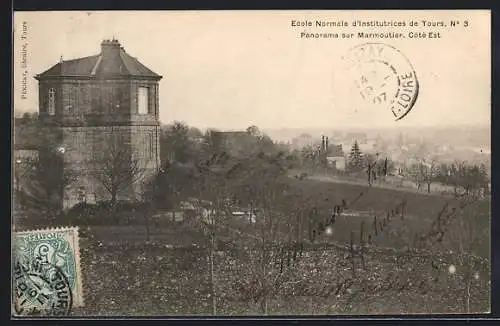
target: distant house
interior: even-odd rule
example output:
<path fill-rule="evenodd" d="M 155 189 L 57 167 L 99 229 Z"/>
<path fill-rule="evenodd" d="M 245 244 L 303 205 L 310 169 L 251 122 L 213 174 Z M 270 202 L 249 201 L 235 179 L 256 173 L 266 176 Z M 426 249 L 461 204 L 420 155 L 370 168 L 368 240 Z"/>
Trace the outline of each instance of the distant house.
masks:
<path fill-rule="evenodd" d="M 206 139 L 202 136 L 196 136 L 191 138 L 194 142 L 198 144 L 202 144 L 205 140 Z"/>
<path fill-rule="evenodd" d="M 311 135 L 307 134 L 301 134 L 301 135 L 292 139 L 291 144 L 292 149 L 302 149 L 303 147 L 312 146 L 315 142 L 315 140 Z"/>
<path fill-rule="evenodd" d="M 244 131 L 219 131 L 216 133 L 220 136 L 225 148 L 231 156 L 237 156 L 242 153 L 248 153 L 252 147 L 255 140 L 248 132 Z"/>
<path fill-rule="evenodd" d="M 327 159 L 328 164 L 336 169 L 336 170 L 341 171 L 345 171 L 346 167 L 346 160 L 344 156 L 328 156 Z"/>
<path fill-rule="evenodd" d="M 404 161 L 393 161 L 394 171 L 395 169 L 395 174 L 401 176 L 405 174 L 406 173 L 407 165 Z"/>
<path fill-rule="evenodd" d="M 318 162 L 326 167 L 328 167 L 340 170 L 345 170 L 345 160 L 344 155 L 343 148 L 342 144 L 335 145 L 329 143 L 329 137 L 321 136 L 321 142 L 317 145 L 317 149 L 312 153 L 312 157 L 320 158 Z"/>
<path fill-rule="evenodd" d="M 376 142 L 373 140 L 367 140 L 363 143 L 360 143 L 358 144 L 361 151 L 361 152 L 366 153 L 371 153 L 375 151 L 376 151 Z"/>
<path fill-rule="evenodd" d="M 367 143 L 368 138 L 366 134 L 361 132 L 351 132 L 346 134 L 345 139 L 349 141 L 350 143 L 354 143 L 355 140 L 356 142 L 357 140 L 358 144 L 363 144 Z"/>
<path fill-rule="evenodd" d="M 224 139 L 226 145 L 231 146 L 235 146 L 242 140 L 248 139 L 251 136 L 245 131 L 222 131 L 218 133 L 220 133 Z"/>
<path fill-rule="evenodd" d="M 329 166 L 334 168 L 339 171 L 345 171 L 346 166 L 346 162 L 342 144 L 336 145 L 329 145 L 328 142 L 328 136 L 325 141 L 326 149 L 326 161 L 328 165 Z"/>

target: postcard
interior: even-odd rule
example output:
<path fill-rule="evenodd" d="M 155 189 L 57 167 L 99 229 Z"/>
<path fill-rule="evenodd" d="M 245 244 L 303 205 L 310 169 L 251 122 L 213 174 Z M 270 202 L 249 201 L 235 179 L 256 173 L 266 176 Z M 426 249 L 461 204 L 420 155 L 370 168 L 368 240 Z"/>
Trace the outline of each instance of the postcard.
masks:
<path fill-rule="evenodd" d="M 491 13 L 487 10 L 341 10 L 187 11 L 19 11 L 14 14 L 13 50 L 12 257 L 12 318 L 250 316 L 314 316 L 490 313 L 491 143 Z"/>

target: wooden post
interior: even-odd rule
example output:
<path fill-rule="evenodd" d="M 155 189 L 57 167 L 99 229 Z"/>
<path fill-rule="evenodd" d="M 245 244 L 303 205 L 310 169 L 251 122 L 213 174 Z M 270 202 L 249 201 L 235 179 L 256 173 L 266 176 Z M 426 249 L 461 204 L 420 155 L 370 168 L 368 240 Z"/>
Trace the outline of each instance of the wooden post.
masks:
<path fill-rule="evenodd" d="M 350 257 L 352 269 L 353 277 L 354 279 L 356 276 L 356 272 L 354 258 L 355 253 L 354 252 L 354 233 L 355 232 L 351 231 L 350 238 Z"/>
<path fill-rule="evenodd" d="M 354 254 L 354 231 L 351 231 L 350 238 L 350 251 L 352 257 Z"/>
<path fill-rule="evenodd" d="M 363 243 L 364 241 L 364 223 L 366 222 L 362 221 L 361 223 L 360 230 L 360 243 Z"/>

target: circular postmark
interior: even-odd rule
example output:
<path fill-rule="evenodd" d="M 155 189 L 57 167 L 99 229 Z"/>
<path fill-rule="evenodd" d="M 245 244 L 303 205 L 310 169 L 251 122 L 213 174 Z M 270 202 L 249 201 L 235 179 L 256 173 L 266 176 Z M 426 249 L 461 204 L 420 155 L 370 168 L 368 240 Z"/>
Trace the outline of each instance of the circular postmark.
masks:
<path fill-rule="evenodd" d="M 342 58 L 340 80 L 337 80 L 338 91 L 349 98 L 348 103 L 355 108 L 364 108 L 382 110 L 392 114 L 396 121 L 406 116 L 412 109 L 417 99 L 419 91 L 419 83 L 415 72 L 409 60 L 395 47 L 381 43 L 366 43 L 351 48 Z M 376 111 L 382 115 L 384 111 Z"/>
<path fill-rule="evenodd" d="M 62 269 L 45 261 L 42 258 L 38 257 L 33 259 L 15 259 L 12 272 L 13 288 L 13 308 L 15 316 L 64 316 L 69 315 L 72 307 L 72 296 L 71 287 L 67 277 L 63 273 Z"/>

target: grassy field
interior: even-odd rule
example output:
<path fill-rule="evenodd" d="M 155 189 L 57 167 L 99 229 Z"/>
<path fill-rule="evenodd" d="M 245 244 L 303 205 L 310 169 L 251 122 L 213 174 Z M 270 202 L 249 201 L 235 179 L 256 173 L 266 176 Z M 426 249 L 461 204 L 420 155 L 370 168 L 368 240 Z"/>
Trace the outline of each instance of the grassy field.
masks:
<path fill-rule="evenodd" d="M 338 244 L 323 250 L 305 250 L 303 257 L 287 267 L 282 286 L 269 300 L 269 314 L 285 315 L 318 314 L 447 313 L 489 311 L 490 285 L 490 200 L 480 200 L 460 210 L 460 200 L 444 196 L 422 194 L 358 185 L 291 179 L 290 185 L 301 197 L 299 203 L 307 202 L 310 207 L 317 207 L 319 216 L 330 216 L 333 206 L 345 200 L 350 213 L 337 219 L 332 234 L 318 237 L 317 243 Z M 151 228 L 150 241 L 146 242 L 146 228 L 140 225 L 120 226 L 91 226 L 82 228 L 81 253 L 85 308 L 74 309 L 72 315 L 210 315 L 212 302 L 208 257 L 206 249 L 207 239 L 189 225 L 171 223 Z M 217 310 L 219 315 L 261 315 L 258 303 L 244 298 L 237 286 L 248 265 L 239 265 L 232 252 L 221 251 L 216 254 L 216 268 Z M 427 231 L 446 203 L 459 212 L 441 242 L 416 250 L 408 251 L 415 233 Z M 361 221 L 365 221 L 365 238 L 370 231 L 373 237 L 363 256 L 365 262 L 364 266 L 358 258 L 348 259 L 349 253 L 346 249 L 353 231 L 358 244 Z M 374 216 L 383 217 L 403 200 L 407 202 L 406 214 L 402 220 L 396 213 L 390 223 L 376 236 L 370 226 Z M 250 226 L 240 222 L 222 231 L 229 238 L 231 232 L 240 232 L 240 238 L 251 232 Z M 468 234 L 469 238 L 463 236 L 464 227 L 457 220 L 465 220 L 474 226 Z M 338 283 L 351 282 L 349 288 L 337 294 Z M 456 266 L 456 272 L 452 274 L 447 271 L 450 265 Z M 467 274 L 469 264 L 474 276 Z M 470 253 L 460 255 L 465 249 Z M 470 287 L 465 286 L 470 279 Z"/>
<path fill-rule="evenodd" d="M 401 191 L 397 190 L 341 183 L 321 182 L 314 180 L 299 180 L 291 179 L 291 186 L 301 190 L 304 199 L 312 207 L 317 207 L 320 216 L 329 216 L 335 204 L 340 204 L 344 199 L 347 203 L 348 210 L 357 214 L 343 214 L 336 221 L 331 235 L 321 237 L 318 241 L 333 241 L 345 243 L 349 242 L 353 231 L 358 239 L 362 223 L 364 220 L 364 237 L 371 233 L 374 244 L 389 247 L 402 248 L 408 245 L 412 246 L 415 235 L 428 232 L 431 228 L 432 224 L 446 205 L 447 212 L 457 209 L 456 220 L 466 221 L 469 225 L 473 226 L 474 247 L 469 249 L 475 254 L 484 257 L 490 257 L 490 232 L 491 208 L 490 198 L 472 201 L 462 210 L 459 205 L 464 201 L 453 197 L 434 194 Z M 451 225 L 444 235 L 444 241 L 435 246 L 443 250 L 456 250 L 461 245 L 456 241 L 461 240 L 468 242 L 472 239 L 458 239 L 457 232 L 462 232 L 461 227 L 457 221 Z M 372 226 L 375 215 L 380 222 L 388 213 L 391 217 L 391 221 L 376 237 Z M 404 216 L 402 220 L 399 214 L 391 214 L 392 210 L 403 201 L 407 203 Z"/>

